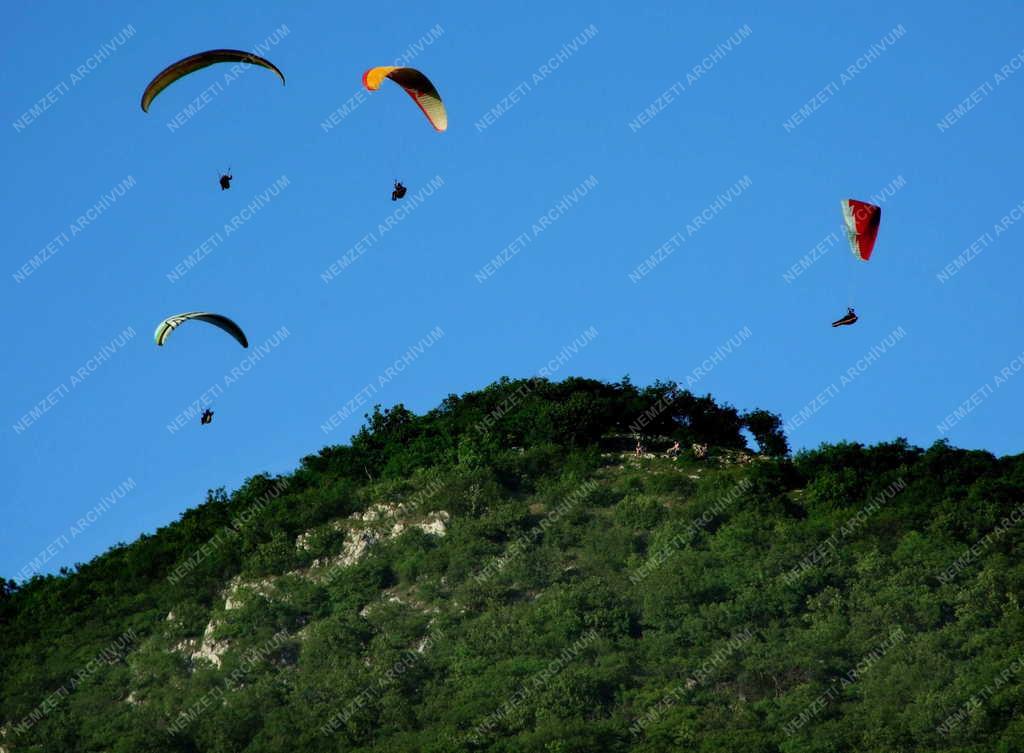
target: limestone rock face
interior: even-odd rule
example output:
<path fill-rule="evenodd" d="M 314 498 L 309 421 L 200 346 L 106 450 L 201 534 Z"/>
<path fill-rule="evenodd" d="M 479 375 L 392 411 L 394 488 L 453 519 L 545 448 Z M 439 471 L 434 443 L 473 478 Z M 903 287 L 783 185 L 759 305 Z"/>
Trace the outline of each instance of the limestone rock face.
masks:
<path fill-rule="evenodd" d="M 219 625 L 212 620 L 207 626 L 204 632 L 202 640 L 198 648 L 190 655 L 193 662 L 200 659 L 208 661 L 219 668 L 222 662 L 221 657 L 228 649 L 229 645 L 227 641 L 218 641 L 213 638 L 214 633 Z"/>
<path fill-rule="evenodd" d="M 332 557 L 317 558 L 313 563 L 313 567 L 348 567 L 360 561 L 373 546 L 380 542 L 396 538 L 409 529 L 417 528 L 430 535 L 442 536 L 446 534 L 450 515 L 445 511 L 430 512 L 423 520 L 411 521 L 400 517 L 409 512 L 405 505 L 380 503 L 372 506 L 364 512 L 356 512 L 348 518 L 349 523 L 341 553 Z M 299 536 L 298 545 L 303 547 L 308 546 L 310 533 Z"/>
<path fill-rule="evenodd" d="M 333 521 L 328 526 L 337 531 L 346 531 L 341 553 L 333 556 L 317 558 L 313 563 L 313 568 L 349 567 L 361 561 L 373 547 L 380 542 L 396 538 L 411 529 L 417 528 L 429 535 L 442 536 L 446 534 L 450 516 L 447 511 L 436 511 L 414 520 L 407 506 L 400 504 L 379 503 L 362 512 L 355 513 L 346 519 Z M 200 660 L 207 661 L 219 668 L 222 664 L 222 656 L 230 647 L 228 640 L 215 640 L 214 635 L 220 624 L 212 618 L 205 629 L 201 639 L 186 639 L 175 644 L 171 650 L 184 654 L 193 665 Z M 231 580 L 223 593 L 225 611 L 237 609 L 254 596 L 273 599 L 275 595 L 275 579 L 270 577 L 248 582 L 239 576 Z M 296 538 L 297 549 L 309 549 L 314 531 L 306 531 Z M 292 574 L 314 578 L 307 571 L 298 571 Z M 172 610 L 166 617 L 167 622 L 177 618 Z"/>

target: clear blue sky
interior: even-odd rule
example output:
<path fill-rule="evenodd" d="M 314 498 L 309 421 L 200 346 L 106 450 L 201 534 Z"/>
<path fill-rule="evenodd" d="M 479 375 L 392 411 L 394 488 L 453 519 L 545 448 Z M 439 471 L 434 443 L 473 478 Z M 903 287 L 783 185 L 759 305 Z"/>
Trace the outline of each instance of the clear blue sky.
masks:
<path fill-rule="evenodd" d="M 173 520 L 215 486 L 235 487 L 249 474 L 288 471 L 304 456 L 357 431 L 363 408 L 327 435 L 321 425 L 437 326 L 445 334 L 373 394 L 371 401 L 429 410 L 449 393 L 479 388 L 502 375 L 529 377 L 592 326 L 597 333 L 555 376 L 683 380 L 733 336 L 749 327 L 749 336 L 692 388 L 743 408 L 764 407 L 791 419 L 823 392 L 825 399 L 790 437 L 796 448 L 845 439 L 871 443 L 901 436 L 928 446 L 944 418 L 979 389 L 976 406 L 944 434 L 956 445 L 1013 454 L 1022 451 L 1024 375 L 993 381 L 1024 349 L 1019 336 L 1022 222 L 994 236 L 993 226 L 1024 200 L 1018 161 L 1024 80 L 1019 6 L 1005 0 L 984 4 L 862 3 L 855 7 L 812 3 L 518 3 L 504 11 L 485 3 L 286 4 L 248 0 L 145 8 L 125 1 L 50 10 L 32 5 L 10 9 L 2 31 L 7 73 L 3 99 L 4 333 L 0 462 L 4 484 L 0 574 L 11 578 L 56 540 L 42 573 L 79 562 Z M 392 62 L 419 41 L 414 65 L 433 77 L 449 109 L 449 132 L 435 134 L 409 100 L 389 82 L 326 131 L 320 124 L 358 92 L 364 69 Z M 284 26 L 267 54 L 288 76 L 285 88 L 266 70 L 249 70 L 225 87 L 223 65 L 172 85 L 144 115 L 137 104 L 144 86 L 159 69 L 184 55 L 216 47 L 253 49 Z M 859 268 L 842 241 L 790 283 L 782 275 L 839 227 L 841 197 L 869 198 L 897 180 L 903 186 L 886 199 L 875 259 Z M 166 429 L 176 416 L 283 326 L 290 334 L 216 398 L 214 425 Z M 153 328 L 166 315 L 198 308 L 233 316 L 249 334 L 250 351 L 201 323 L 179 330 L 162 350 L 152 343 Z M 226 238 L 224 225 L 283 175 L 289 184 Z M 751 184 L 694 234 L 686 225 L 745 175 Z M 598 183 L 535 237 L 532 226 L 591 175 Z M 177 283 L 166 278 L 175 265 L 218 231 L 224 239 Z M 136 488 L 73 536 L 77 521 L 128 478 Z M 406 215 L 384 234 L 392 177 L 407 182 Z M 636 283 L 628 274 L 678 232 L 686 241 Z M 483 284 L 475 273 L 524 232 L 530 241 Z M 378 234 L 356 261 L 326 284 L 320 275 L 368 233 Z M 984 233 L 992 235 L 980 254 L 943 283 L 935 276 Z M 129 176 L 135 184 L 71 236 L 70 225 Z M 18 282 L 17 271 L 63 232 L 71 239 Z M 173 133 L 166 124 L 206 89 L 211 101 Z M 850 301 L 851 287 L 861 323 L 839 331 L 828 327 Z M 856 362 L 902 326 L 901 340 L 870 364 Z M 102 364 L 89 360 L 129 327 L 136 332 Z M 944 131 L 936 124 L 974 91 L 976 103 Z M 819 93 L 818 107 L 790 131 L 782 125 Z M 216 172 L 231 165 L 236 178 L 231 192 L 217 190 Z M 485 128 L 475 126 L 508 95 L 510 108 Z M 414 193 L 437 175 L 444 184 L 415 206 Z M 48 395 L 53 403 L 30 425 L 15 426 Z M 541 68 L 578 35 L 584 42 L 552 67 Z M 639 128 L 629 126 L 652 105 L 658 114 Z M 729 52 L 708 57 L 746 26 Z M 99 63 L 91 58 L 105 43 L 116 50 Z M 50 92 L 49 108 L 21 118 Z"/>

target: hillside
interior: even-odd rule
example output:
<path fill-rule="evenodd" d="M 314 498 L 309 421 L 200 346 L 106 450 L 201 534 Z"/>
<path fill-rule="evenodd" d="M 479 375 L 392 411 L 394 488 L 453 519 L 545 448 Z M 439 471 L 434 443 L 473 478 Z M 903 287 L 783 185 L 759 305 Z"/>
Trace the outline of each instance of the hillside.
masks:
<path fill-rule="evenodd" d="M 375 410 L 350 444 L 323 448 L 287 476 L 256 475 L 229 495 L 219 488 L 172 524 L 62 574 L 0 586 L 0 751 L 150 752 L 441 751 L 684 751 L 754 753 L 820 751 L 1024 751 L 1024 614 L 1024 456 L 999 458 L 938 443 L 924 450 L 898 440 L 870 447 L 848 442 L 790 456 L 778 416 L 763 410 L 740 411 L 674 385 L 504 379 L 476 392 L 453 396 L 421 417 L 399 406 Z M 647 452 L 632 452 L 638 432 Z"/>

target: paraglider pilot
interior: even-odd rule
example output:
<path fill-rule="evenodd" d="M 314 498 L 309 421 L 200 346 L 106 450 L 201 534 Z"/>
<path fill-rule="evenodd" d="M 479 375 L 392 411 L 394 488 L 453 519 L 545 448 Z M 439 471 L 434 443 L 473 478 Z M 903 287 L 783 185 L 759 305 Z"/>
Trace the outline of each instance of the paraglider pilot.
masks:
<path fill-rule="evenodd" d="M 210 409 L 206 409 L 201 416 L 201 424 L 204 425 L 211 423 L 214 414 Z"/>
<path fill-rule="evenodd" d="M 229 174 L 225 174 L 220 176 L 219 181 L 220 186 L 222 190 L 226 190 L 230 188 L 230 182 L 233 178 L 233 176 Z"/>
<path fill-rule="evenodd" d="M 406 193 L 407 189 L 402 183 L 395 179 L 394 185 L 394 189 L 391 197 L 393 201 L 403 198 Z"/>
<path fill-rule="evenodd" d="M 848 313 L 838 320 L 832 323 L 833 327 L 852 325 L 858 321 L 858 317 L 854 311 L 853 307 L 848 307 Z"/>

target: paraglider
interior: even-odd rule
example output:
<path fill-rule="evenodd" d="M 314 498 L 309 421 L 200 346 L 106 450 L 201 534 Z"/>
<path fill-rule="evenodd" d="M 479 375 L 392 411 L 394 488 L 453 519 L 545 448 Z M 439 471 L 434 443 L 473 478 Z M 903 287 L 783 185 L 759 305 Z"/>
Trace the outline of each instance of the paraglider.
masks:
<path fill-rule="evenodd" d="M 228 49 L 216 49 L 189 56 L 172 64 L 156 75 L 143 92 L 141 103 L 142 111 L 147 112 L 154 98 L 170 85 L 181 78 L 213 64 L 233 62 L 261 66 L 277 74 L 284 85 L 285 81 L 284 75 L 273 63 L 257 55 L 244 51 Z"/>
<path fill-rule="evenodd" d="M 861 261 L 866 262 L 870 259 L 875 245 L 880 224 L 881 208 L 876 205 L 854 199 L 843 199 L 841 204 L 847 235 L 853 255 Z M 848 306 L 848 312 L 843 317 L 832 323 L 832 327 L 847 326 L 852 325 L 857 322 L 858 318 L 852 306 Z"/>
<path fill-rule="evenodd" d="M 416 69 L 405 67 L 384 66 L 368 69 L 363 76 L 363 84 L 368 91 L 377 91 L 385 79 L 390 79 L 405 90 L 420 108 L 436 131 L 442 132 L 447 129 L 447 114 L 442 100 L 436 88 L 424 74 Z"/>
<path fill-rule="evenodd" d="M 222 315 L 206 312 L 188 312 L 169 317 L 161 322 L 157 327 L 154 335 L 156 345 L 163 346 L 172 331 L 185 322 L 191 320 L 202 321 L 214 325 L 234 337 L 244 349 L 248 347 L 248 342 L 244 333 L 238 325 L 230 319 Z"/>
<path fill-rule="evenodd" d="M 440 133 L 447 129 L 447 112 L 437 89 L 423 73 L 413 68 L 389 66 L 382 66 L 369 69 L 363 75 L 363 85 L 369 91 L 378 91 L 385 79 L 390 79 L 402 88 L 413 100 L 422 111 L 433 128 Z M 394 202 L 404 197 L 407 188 L 396 179 L 391 197 Z"/>
<path fill-rule="evenodd" d="M 230 174 L 230 167 L 228 172 L 224 174 L 219 176 L 219 183 L 222 190 L 226 190 L 230 189 L 230 182 L 233 178 L 233 175 Z"/>
<path fill-rule="evenodd" d="M 157 346 L 163 346 L 172 331 L 187 321 L 194 320 L 202 321 L 213 325 L 230 334 L 244 348 L 248 348 L 248 342 L 244 333 L 238 325 L 230 319 L 222 315 L 205 312 L 188 312 L 169 317 L 158 324 L 154 337 Z M 213 413 L 208 407 L 201 416 L 201 425 L 206 425 L 212 422 Z"/>

